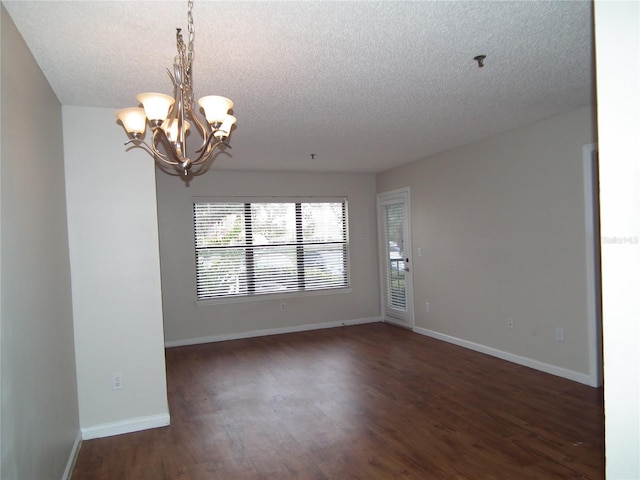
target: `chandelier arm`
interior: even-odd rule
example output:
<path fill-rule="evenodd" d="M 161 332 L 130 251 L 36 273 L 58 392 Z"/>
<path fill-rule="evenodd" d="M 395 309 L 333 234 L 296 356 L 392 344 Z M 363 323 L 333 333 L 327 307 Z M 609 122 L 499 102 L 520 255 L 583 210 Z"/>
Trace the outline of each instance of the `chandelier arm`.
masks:
<path fill-rule="evenodd" d="M 164 155 L 155 148 L 155 146 L 151 145 L 140 139 L 132 139 L 124 143 L 125 146 L 133 143 L 133 148 L 141 148 L 153 157 L 167 164 L 174 165 L 179 165 L 179 162 L 174 162 L 167 160 L 165 155 Z"/>
<path fill-rule="evenodd" d="M 177 82 L 174 73 L 172 73 L 170 69 L 167 66 L 166 71 L 175 89 Z"/>
<path fill-rule="evenodd" d="M 205 127 L 205 125 L 199 118 L 193 110 L 192 107 L 189 112 L 191 118 L 194 122 L 203 139 L 201 146 L 195 151 L 197 153 L 202 151 L 206 147 L 210 140 L 208 138 L 210 134 L 208 126 L 208 122 Z"/>
<path fill-rule="evenodd" d="M 157 159 L 166 164 L 175 166 L 176 165 L 181 165 L 181 157 L 177 153 L 175 149 L 167 139 L 165 134 L 161 127 L 155 127 L 153 130 L 153 141 L 150 148 L 151 148 L 153 156 Z M 156 148 L 158 141 L 165 144 L 164 145 L 176 160 L 172 160 L 165 155 Z"/>
<path fill-rule="evenodd" d="M 154 157 L 155 155 L 153 150 L 144 140 L 133 138 L 123 144 L 126 146 L 130 144 L 133 144 L 133 148 L 141 148 Z"/>
<path fill-rule="evenodd" d="M 201 152 L 195 160 L 191 162 L 193 166 L 194 165 L 200 165 L 206 163 L 210 158 L 214 151 L 217 144 L 215 144 L 212 148 L 208 148 Z"/>
<path fill-rule="evenodd" d="M 215 148 L 225 143 L 221 140 L 216 140 L 213 144 L 212 141 L 216 137 L 214 136 L 215 130 L 208 135 L 205 143 L 199 151 L 202 150 L 199 155 L 191 164 L 198 165 L 202 164 L 208 161 L 215 149 Z"/>

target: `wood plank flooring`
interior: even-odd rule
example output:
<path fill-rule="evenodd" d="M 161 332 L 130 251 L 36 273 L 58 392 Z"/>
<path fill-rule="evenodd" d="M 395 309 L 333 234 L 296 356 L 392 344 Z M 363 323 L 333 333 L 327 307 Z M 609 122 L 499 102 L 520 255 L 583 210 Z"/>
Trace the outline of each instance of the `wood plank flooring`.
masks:
<path fill-rule="evenodd" d="M 504 480 L 604 479 L 604 436 L 602 391 L 380 323 L 168 349 L 166 353 L 171 426 L 91 441 L 84 441 L 71 479 L 205 479 L 210 480 L 277 479 L 431 479 Z"/>

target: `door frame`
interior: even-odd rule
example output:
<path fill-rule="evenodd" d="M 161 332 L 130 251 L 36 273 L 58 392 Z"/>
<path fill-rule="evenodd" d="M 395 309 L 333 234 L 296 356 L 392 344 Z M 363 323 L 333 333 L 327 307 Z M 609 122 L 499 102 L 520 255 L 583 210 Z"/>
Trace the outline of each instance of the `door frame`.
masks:
<path fill-rule="evenodd" d="M 588 334 L 589 344 L 589 376 L 590 386 L 599 387 L 603 385 L 603 377 L 602 316 L 600 246 L 601 242 L 599 223 L 600 214 L 599 203 L 598 179 L 599 175 L 597 158 L 598 150 L 597 144 L 583 145 L 583 170 L 585 210 L 586 252 Z"/>
<path fill-rule="evenodd" d="M 380 289 L 380 302 L 381 316 L 384 322 L 391 323 L 409 329 L 413 331 L 415 327 L 413 278 L 413 271 L 414 267 L 412 243 L 410 190 L 409 186 L 388 191 L 376 194 L 376 210 L 378 241 L 378 254 Z M 406 237 L 404 240 L 405 256 L 410 260 L 406 263 L 409 267 L 405 277 L 406 287 L 406 296 L 407 322 L 387 316 L 385 307 L 386 299 L 386 290 L 385 286 L 386 274 L 385 265 L 387 260 L 383 243 L 383 234 L 381 212 L 380 208 L 382 203 L 395 198 L 401 199 L 405 204 L 405 217 Z"/>

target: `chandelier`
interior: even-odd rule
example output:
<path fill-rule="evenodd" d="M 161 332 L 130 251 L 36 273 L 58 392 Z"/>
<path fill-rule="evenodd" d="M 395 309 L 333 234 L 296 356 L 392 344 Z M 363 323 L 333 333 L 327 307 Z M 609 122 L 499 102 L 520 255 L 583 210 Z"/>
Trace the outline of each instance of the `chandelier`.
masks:
<path fill-rule="evenodd" d="M 174 88 L 174 96 L 151 92 L 139 94 L 136 98 L 144 107 L 124 108 L 116 112 L 116 118 L 121 121 L 130 139 L 124 144 L 142 148 L 158 161 L 171 166 L 188 177 L 192 166 L 202 165 L 208 161 L 216 148 L 223 145 L 232 148 L 225 142 L 237 118 L 228 113 L 234 105 L 229 98 L 212 95 L 201 97 L 197 103 L 202 108 L 206 121 L 200 120 L 195 109 L 192 84 L 192 73 L 194 53 L 194 29 L 192 12 L 193 0 L 188 0 L 188 46 L 184 42 L 181 29 L 177 28 L 176 38 L 178 55 L 174 59 L 173 72 L 167 69 Z M 195 151 L 196 157 L 192 159 L 187 155 L 186 137 L 192 126 L 197 130 L 202 140 L 200 147 Z M 147 122 L 152 130 L 152 140 L 148 143 L 143 140 Z"/>

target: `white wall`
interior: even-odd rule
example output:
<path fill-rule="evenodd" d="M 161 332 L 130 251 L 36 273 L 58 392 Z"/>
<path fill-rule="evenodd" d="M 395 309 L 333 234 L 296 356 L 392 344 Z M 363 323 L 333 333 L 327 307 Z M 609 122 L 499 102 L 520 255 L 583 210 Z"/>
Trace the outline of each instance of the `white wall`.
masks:
<path fill-rule="evenodd" d="M 217 171 L 214 165 L 207 173 L 192 180 L 188 186 L 180 179 L 161 172 L 157 172 L 158 203 L 165 326 L 166 339 L 170 345 L 253 335 L 266 332 L 287 331 L 333 324 L 378 320 L 380 313 L 376 249 L 375 178 L 373 174 L 312 174 Z M 196 306 L 195 261 L 191 200 L 194 196 L 348 196 L 352 293 L 270 299 L 220 305 Z M 280 303 L 286 303 L 285 311 L 281 311 Z"/>
<path fill-rule="evenodd" d="M 61 106 L 2 5 L 1 10 L 2 145 L 1 184 L 1 316 L 2 345 L 1 349 L 2 419 L 2 479 L 61 479 L 67 468 L 79 441 L 79 426 L 73 336 L 71 281 L 68 247 L 62 136 Z"/>
<path fill-rule="evenodd" d="M 414 291 L 417 331 L 464 343 L 504 357 L 588 383 L 589 367 L 584 201 L 582 163 L 583 145 L 595 142 L 592 108 L 579 110 L 391 170 L 378 175 L 378 193 L 409 185 L 411 190 Z M 565 342 L 555 341 L 556 327 L 565 328 Z M 513 319 L 514 330 L 507 329 L 507 319 Z M 417 247 L 422 249 L 422 257 L 416 256 Z M 430 312 L 426 311 L 425 302 L 430 302 Z"/>
<path fill-rule="evenodd" d="M 126 152 L 123 145 L 126 139 L 125 131 L 115 122 L 115 110 L 64 106 L 62 110 L 63 118 L 70 251 L 80 414 L 80 423 L 84 439 L 167 424 L 169 420 L 166 388 L 154 168 L 153 161 L 140 151 Z M 124 390 L 112 391 L 111 382 L 114 371 L 124 374 Z"/>
<path fill-rule="evenodd" d="M 2 418 L 3 414 L 2 403 L 2 377 L 1 373 L 2 357 L 2 315 L 3 311 L 2 304 L 2 295 L 0 294 L 0 478 L 2 478 L 2 467 L 3 463 L 1 453 L 3 451 L 2 446 Z M 6 15 L 6 12 L 2 5 L 0 8 L 0 67 L 2 64 L 2 51 L 1 47 L 2 41 L 2 25 L 4 22 L 2 18 Z M 0 146 L 0 212 L 2 207 L 2 149 Z M 2 260 L 0 254 L 0 292 L 2 291 Z M 0 220 L 0 253 L 2 250 L 2 223 Z M 2 116 L 0 116 L 0 140 L 2 135 Z M 2 76 L 0 73 L 0 91 L 2 91 Z M 1 111 L 3 103 L 1 94 L 0 97 L 0 111 Z"/>
<path fill-rule="evenodd" d="M 640 53 L 640 3 L 633 1 L 621 2 L 595 1 L 597 84 L 600 167 L 602 257 L 603 336 L 605 377 L 606 459 L 606 475 L 609 480 L 640 479 L 640 355 L 639 351 L 640 287 Z"/>

